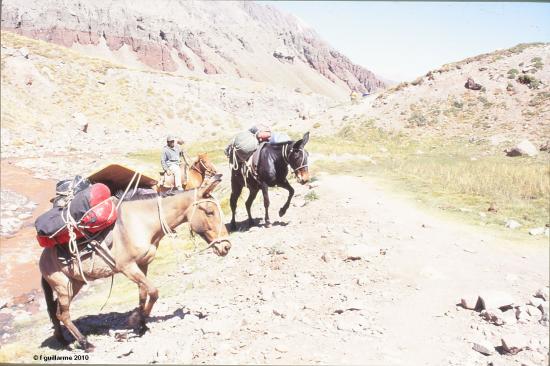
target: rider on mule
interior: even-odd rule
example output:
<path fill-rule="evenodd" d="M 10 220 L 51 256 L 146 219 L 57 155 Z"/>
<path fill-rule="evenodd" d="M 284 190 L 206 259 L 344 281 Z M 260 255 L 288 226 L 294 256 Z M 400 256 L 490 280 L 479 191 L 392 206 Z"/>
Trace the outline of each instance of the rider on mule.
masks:
<path fill-rule="evenodd" d="M 183 186 L 187 180 L 186 169 L 180 169 L 180 158 L 182 158 L 187 168 L 188 164 L 189 165 L 184 153 L 180 148 L 179 145 L 183 144 L 183 140 L 178 140 L 178 145 L 175 145 L 175 137 L 169 135 L 167 138 L 167 145 L 163 149 L 161 157 L 161 164 L 165 174 L 170 175 L 174 174 L 175 180 L 175 184 L 178 191 L 183 191 Z M 183 170 L 183 181 L 181 174 Z"/>

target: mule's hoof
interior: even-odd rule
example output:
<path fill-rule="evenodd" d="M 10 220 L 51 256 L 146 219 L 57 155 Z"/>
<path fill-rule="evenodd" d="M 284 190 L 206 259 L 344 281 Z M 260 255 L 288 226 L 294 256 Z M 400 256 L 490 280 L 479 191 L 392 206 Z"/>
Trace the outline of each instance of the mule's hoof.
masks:
<path fill-rule="evenodd" d="M 248 221 L 248 225 L 249 227 L 253 227 L 255 224 L 254 220 L 250 219 Z"/>
<path fill-rule="evenodd" d="M 281 208 L 279 211 L 279 216 L 281 217 L 285 215 L 287 210 L 286 208 Z"/>
<path fill-rule="evenodd" d="M 139 310 L 134 310 L 130 315 L 128 319 L 128 323 L 129 327 L 135 329 L 139 327 L 143 322 L 143 317 L 140 312 Z"/>
<path fill-rule="evenodd" d="M 272 226 L 271 222 L 267 221 L 265 224 L 265 227 L 268 228 L 272 227 Z"/>
<path fill-rule="evenodd" d="M 81 347 L 85 350 L 86 353 L 90 353 L 94 351 L 95 350 L 95 346 L 91 343 L 86 340 L 80 343 Z"/>
<path fill-rule="evenodd" d="M 143 336 L 148 330 L 149 332 L 149 328 L 144 324 L 143 324 L 138 328 L 137 333 L 139 337 Z"/>

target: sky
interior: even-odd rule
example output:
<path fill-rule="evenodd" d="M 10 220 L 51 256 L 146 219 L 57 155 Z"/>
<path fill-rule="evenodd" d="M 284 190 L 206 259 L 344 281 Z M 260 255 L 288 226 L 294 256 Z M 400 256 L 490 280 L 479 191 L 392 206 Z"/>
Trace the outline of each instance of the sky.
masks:
<path fill-rule="evenodd" d="M 395 81 L 412 80 L 421 75 L 446 63 L 458 61 L 476 55 L 514 46 L 519 43 L 532 42 L 550 42 L 550 3 L 527 3 L 399 2 L 327 1 L 265 1 L 269 4 L 285 12 L 293 14 L 310 26 L 326 41 L 333 47 L 348 57 L 355 63 L 363 66 L 384 78 Z"/>

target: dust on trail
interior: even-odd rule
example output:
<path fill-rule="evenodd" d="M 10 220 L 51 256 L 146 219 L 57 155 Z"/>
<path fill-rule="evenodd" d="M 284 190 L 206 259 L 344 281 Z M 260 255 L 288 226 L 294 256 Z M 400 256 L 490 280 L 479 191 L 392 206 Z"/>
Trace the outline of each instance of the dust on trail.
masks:
<path fill-rule="evenodd" d="M 455 306 L 465 294 L 487 288 L 505 291 L 524 302 L 540 287 L 546 286 L 549 267 L 546 244 L 539 242 L 518 243 L 496 237 L 477 228 L 434 217 L 403 198 L 385 191 L 374 182 L 352 177 L 322 176 L 315 190 L 320 199 L 310 201 L 304 200 L 308 187 L 297 186 L 297 197 L 285 217 L 276 220 L 276 213 L 286 197 L 286 190 L 271 190 L 273 228 L 258 227 L 232 234 L 233 247 L 227 258 L 218 258 L 210 252 L 203 253 L 185 264 L 193 273 L 172 275 L 154 279 L 160 290 L 160 297 L 149 322 L 150 331 L 140 338 L 126 331 L 127 316 L 137 304 L 109 306 L 100 314 L 82 314 L 77 307 L 87 299 L 83 295 L 73 306 L 73 317 L 81 329 L 97 347 L 88 360 L 94 363 L 187 363 L 350 364 L 435 365 L 450 364 L 485 365 L 492 360 L 515 366 L 519 357 L 537 364 L 548 364 L 548 329 L 537 322 L 497 327 L 480 319 L 479 314 Z M 518 331 L 541 344 L 516 356 L 484 356 L 472 350 L 472 341 L 483 335 L 497 345 L 501 332 Z M 54 347 L 49 324 L 33 329 L 32 342 Z M 260 196 L 253 207 L 253 216 L 263 217 L 263 204 Z M 347 260 L 358 244 L 363 252 L 361 260 Z M 246 216 L 244 206 L 238 206 L 238 221 L 244 221 Z M 123 342 L 115 342 L 115 333 L 123 334 Z"/>

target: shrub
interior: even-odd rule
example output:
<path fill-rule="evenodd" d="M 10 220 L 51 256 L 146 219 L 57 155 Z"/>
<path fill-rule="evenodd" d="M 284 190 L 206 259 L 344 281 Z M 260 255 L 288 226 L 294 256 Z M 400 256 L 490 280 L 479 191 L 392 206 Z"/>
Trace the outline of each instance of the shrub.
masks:
<path fill-rule="evenodd" d="M 511 69 L 506 73 L 508 74 L 508 78 L 511 79 L 515 79 L 517 75 L 520 72 L 516 69 Z"/>
<path fill-rule="evenodd" d="M 453 101 L 453 102 L 452 106 L 458 109 L 462 109 L 464 105 L 464 103 L 457 100 Z"/>
<path fill-rule="evenodd" d="M 313 190 L 309 192 L 304 196 L 304 199 L 307 201 L 312 201 L 317 200 L 319 199 L 319 195 L 314 191 Z"/>
<path fill-rule="evenodd" d="M 517 80 L 519 83 L 527 85 L 530 89 L 537 89 L 540 85 L 540 81 L 533 76 L 531 75 L 523 74 L 518 77 Z"/>
<path fill-rule="evenodd" d="M 424 126 L 428 124 L 426 117 L 419 112 L 414 112 L 408 119 L 408 121 L 409 125 L 418 126 Z"/>

